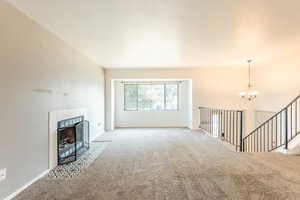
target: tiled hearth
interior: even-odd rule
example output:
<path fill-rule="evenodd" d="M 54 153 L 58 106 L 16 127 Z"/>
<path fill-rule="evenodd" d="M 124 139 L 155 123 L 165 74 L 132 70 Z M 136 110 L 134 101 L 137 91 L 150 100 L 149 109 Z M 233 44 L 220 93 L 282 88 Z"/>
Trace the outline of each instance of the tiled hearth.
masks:
<path fill-rule="evenodd" d="M 90 145 L 90 149 L 87 151 L 82 155 L 74 162 L 68 164 L 62 165 L 60 165 L 56 167 L 50 171 L 47 177 L 49 179 L 72 179 L 78 177 L 83 173 L 84 173 L 87 168 L 94 162 L 94 160 L 98 158 L 99 156 L 107 146 L 110 143 L 106 142 L 91 142 Z"/>

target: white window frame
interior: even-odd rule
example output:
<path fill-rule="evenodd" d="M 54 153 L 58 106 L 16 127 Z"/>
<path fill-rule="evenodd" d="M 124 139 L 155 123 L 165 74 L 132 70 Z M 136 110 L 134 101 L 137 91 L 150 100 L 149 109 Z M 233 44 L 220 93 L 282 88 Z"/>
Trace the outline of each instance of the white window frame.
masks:
<path fill-rule="evenodd" d="M 124 111 L 127 112 L 155 112 L 172 111 L 179 111 L 179 83 L 124 83 L 123 85 L 124 107 Z M 160 110 L 139 110 L 139 95 L 138 93 L 139 89 L 139 85 L 163 85 L 164 87 L 164 109 Z M 137 88 L 137 98 L 136 109 L 134 110 L 127 110 L 126 107 L 126 94 L 125 96 L 126 85 L 135 85 Z M 176 85 L 177 87 L 177 104 L 176 109 L 166 109 L 166 85 Z"/>

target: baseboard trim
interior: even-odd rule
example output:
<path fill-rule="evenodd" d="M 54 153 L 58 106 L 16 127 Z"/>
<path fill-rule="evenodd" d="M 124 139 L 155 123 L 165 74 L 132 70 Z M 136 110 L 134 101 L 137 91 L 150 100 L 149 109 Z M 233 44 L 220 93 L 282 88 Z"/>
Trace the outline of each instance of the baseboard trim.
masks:
<path fill-rule="evenodd" d="M 17 196 L 19 194 L 31 185 L 44 176 L 48 173 L 49 173 L 50 170 L 49 169 L 45 171 L 40 174 L 35 178 L 32 180 L 28 182 L 23 186 L 11 194 L 5 198 L 3 199 L 6 200 L 10 200 Z"/>
<path fill-rule="evenodd" d="M 102 132 L 98 134 L 92 138 L 90 138 L 90 142 L 92 142 L 102 135 L 106 133 L 106 131 L 102 131 Z"/>

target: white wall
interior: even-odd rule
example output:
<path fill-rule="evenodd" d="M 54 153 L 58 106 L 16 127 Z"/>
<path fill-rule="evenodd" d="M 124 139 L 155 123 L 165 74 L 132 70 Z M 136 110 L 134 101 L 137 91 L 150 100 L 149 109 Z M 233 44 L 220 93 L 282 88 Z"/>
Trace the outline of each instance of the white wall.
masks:
<path fill-rule="evenodd" d="M 299 51 L 296 45 L 289 54 L 274 58 L 272 62 L 264 63 L 254 62 L 252 66 L 253 71 L 253 85 L 259 92 L 257 99 L 253 102 L 249 102 L 240 98 L 238 93 L 246 89 L 248 80 L 247 73 L 247 66 L 209 67 L 182 69 L 118 69 L 106 70 L 106 94 L 107 108 L 106 115 L 107 123 L 111 122 L 110 87 L 110 81 L 115 78 L 176 78 L 191 79 L 193 82 L 192 90 L 193 108 L 193 128 L 197 128 L 199 115 L 198 106 L 205 106 L 219 108 L 245 110 L 246 133 L 250 133 L 256 126 L 256 110 L 260 110 L 274 112 L 278 111 L 289 103 L 295 97 L 300 94 L 300 81 L 299 76 L 300 70 Z M 110 129 L 110 124 L 107 124 L 105 128 Z"/>
<path fill-rule="evenodd" d="M 192 111 L 193 110 L 189 110 L 189 99 L 188 80 L 179 83 L 179 111 L 124 111 L 124 84 L 119 81 L 115 81 L 115 126 L 118 127 L 189 127 L 190 120 L 189 116 Z"/>
<path fill-rule="evenodd" d="M 111 91 L 112 84 L 114 79 L 187 79 L 192 80 L 192 114 L 193 128 L 197 129 L 199 125 L 199 113 L 198 106 L 207 106 L 216 108 L 233 109 L 246 110 L 254 103 L 252 103 L 240 98 L 239 93 L 247 88 L 247 68 L 243 66 L 244 67 L 205 67 L 194 69 L 105 69 L 106 83 L 106 127 L 108 130 L 112 128 L 111 123 L 114 119 L 112 110 L 114 106 L 111 103 L 111 96 L 115 94 Z M 247 132 L 255 128 L 246 124 L 247 128 Z M 252 115 L 253 119 L 248 121 L 254 121 L 254 115 Z"/>
<path fill-rule="evenodd" d="M 0 78 L 0 125 L 1 129 L 0 138 L 0 169 L 7 168 L 7 177 L 5 181 L 0 182 L 0 199 L 4 199 L 8 195 L 14 192 L 46 170 L 48 169 L 48 112 L 56 110 L 79 108 L 86 108 L 90 123 L 91 138 L 103 133 L 104 117 L 104 71 L 93 62 L 41 27 L 26 16 L 2 1 L 0 1 Z"/>
<path fill-rule="evenodd" d="M 269 119 L 277 113 L 275 112 L 267 111 L 263 111 L 257 110 L 255 112 L 255 123 L 256 127 L 260 126 L 263 123 Z"/>
<path fill-rule="evenodd" d="M 299 76 L 300 72 L 300 52 L 299 45 L 294 44 L 298 48 L 291 48 L 291 55 L 285 55 L 273 59 L 272 62 L 256 64 L 254 67 L 254 73 L 255 87 L 259 90 L 260 94 L 255 103 L 255 109 L 258 110 L 277 112 L 281 109 L 288 105 L 294 98 L 300 94 L 300 80 Z"/>

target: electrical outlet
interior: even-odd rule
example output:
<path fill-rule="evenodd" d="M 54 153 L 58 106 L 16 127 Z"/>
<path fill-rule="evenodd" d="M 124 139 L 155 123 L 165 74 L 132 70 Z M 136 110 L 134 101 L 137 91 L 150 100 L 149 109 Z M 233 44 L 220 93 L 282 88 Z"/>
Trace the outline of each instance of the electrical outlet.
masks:
<path fill-rule="evenodd" d="M 6 168 L 2 169 L 0 171 L 0 182 L 5 180 L 6 178 Z"/>

